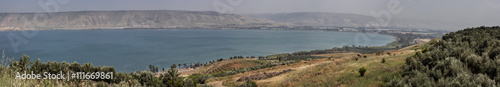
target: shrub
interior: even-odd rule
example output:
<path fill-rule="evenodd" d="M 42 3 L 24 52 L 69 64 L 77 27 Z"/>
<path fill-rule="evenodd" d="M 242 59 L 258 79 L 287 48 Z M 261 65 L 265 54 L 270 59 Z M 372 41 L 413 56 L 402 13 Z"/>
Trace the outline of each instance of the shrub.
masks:
<path fill-rule="evenodd" d="M 213 87 L 213 85 L 209 85 L 203 84 L 205 85 L 200 85 L 197 87 Z"/>
<path fill-rule="evenodd" d="M 360 73 L 360 76 L 364 76 L 364 75 L 367 70 L 365 67 L 361 67 L 358 72 Z"/>
<path fill-rule="evenodd" d="M 96 85 L 96 87 L 108 87 L 108 84 L 104 82 L 98 82 Z"/>
<path fill-rule="evenodd" d="M 82 68 L 82 71 L 85 72 L 93 72 L 93 64 L 91 63 L 85 63 Z"/>
<path fill-rule="evenodd" d="M 40 59 L 36 59 L 38 60 L 35 60 L 33 64 L 30 68 L 30 70 L 34 72 L 35 74 L 39 74 L 43 72 L 42 68 L 43 70 L 43 67 Z"/>
<path fill-rule="evenodd" d="M 184 78 L 183 81 L 184 85 L 182 86 L 187 87 L 196 87 L 196 81 L 194 81 L 190 78 Z"/>
<path fill-rule="evenodd" d="M 238 85 L 238 87 L 258 87 L 256 83 L 256 82 L 249 80 L 244 83 Z"/>
<path fill-rule="evenodd" d="M 129 79 L 125 73 L 121 72 L 114 74 L 114 78 L 112 79 L 112 83 L 116 83 L 117 84 L 123 81 L 128 81 Z"/>
<path fill-rule="evenodd" d="M 64 73 L 70 70 L 70 68 L 69 70 L 70 64 L 68 62 L 64 61 L 60 64 L 61 70 L 63 70 Z"/>
<path fill-rule="evenodd" d="M 386 61 L 384 57 L 381 62 L 384 63 L 386 63 L 384 62 Z"/>
<path fill-rule="evenodd" d="M 32 63 L 29 62 L 30 60 L 29 56 L 25 55 L 22 56 L 22 58 L 21 56 L 19 61 L 12 61 L 10 64 L 11 68 L 15 70 L 16 71 L 24 71 L 28 70 L 28 66 Z"/>
<path fill-rule="evenodd" d="M 81 66 L 80 64 L 75 61 L 76 62 L 71 63 L 70 68 L 72 70 L 76 72 L 81 72 L 82 71 Z"/>
<path fill-rule="evenodd" d="M 60 70 L 61 72 L 61 67 L 59 63 L 55 61 L 51 62 L 47 62 L 47 63 L 49 67 L 49 72 L 52 73 L 59 73 Z"/>
<path fill-rule="evenodd" d="M 365 55 L 362 56 L 365 58 L 367 58 L 367 56 Z"/>
<path fill-rule="evenodd" d="M 205 84 L 206 80 L 207 80 L 213 77 L 212 75 L 203 75 L 197 78 L 197 82 L 201 84 Z"/>
<path fill-rule="evenodd" d="M 425 48 L 420 52 L 425 53 L 429 51 L 427 48 Z"/>

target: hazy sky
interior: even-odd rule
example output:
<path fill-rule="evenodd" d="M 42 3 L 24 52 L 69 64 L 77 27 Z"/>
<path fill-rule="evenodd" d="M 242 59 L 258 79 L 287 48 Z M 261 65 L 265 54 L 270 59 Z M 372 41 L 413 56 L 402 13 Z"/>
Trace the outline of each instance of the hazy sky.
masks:
<path fill-rule="evenodd" d="M 429 20 L 456 23 L 477 25 L 500 25 L 500 0 L 2 0 L 0 3 L 0 12 L 4 13 L 17 12 L 44 12 L 43 7 L 44 7 L 43 3 L 48 3 L 51 5 L 50 9 L 54 9 L 54 5 L 59 6 L 58 11 L 84 11 L 107 10 L 180 10 L 203 11 L 215 11 L 216 6 L 228 5 L 226 13 L 235 13 L 239 14 L 248 13 L 274 13 L 297 12 L 325 12 L 350 13 L 366 15 L 370 15 L 370 11 L 376 11 L 376 12 L 388 9 L 388 5 L 393 5 L 400 6 L 403 10 L 398 14 L 392 14 L 391 17 L 400 18 L 414 19 Z M 400 4 L 391 4 L 390 1 L 400 2 Z M 55 2 L 51 4 L 50 2 Z"/>

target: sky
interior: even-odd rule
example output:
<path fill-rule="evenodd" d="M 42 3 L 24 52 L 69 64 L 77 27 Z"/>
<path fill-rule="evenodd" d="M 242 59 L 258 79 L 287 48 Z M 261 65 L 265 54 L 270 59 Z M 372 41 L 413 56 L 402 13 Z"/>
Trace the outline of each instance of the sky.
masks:
<path fill-rule="evenodd" d="M 272 13 L 308 12 L 321 12 L 344 13 L 348 13 L 366 15 L 371 15 L 371 12 L 390 11 L 391 13 L 391 17 L 396 18 L 427 20 L 452 23 L 478 26 L 483 25 L 489 26 L 494 25 L 500 25 L 500 0 L 2 0 L 0 3 L 0 13 L 36 12 L 52 12 L 75 11 L 99 11 L 122 10 L 178 10 L 201 11 L 216 11 L 224 13 L 245 14 Z M 401 8 L 400 10 L 391 12 L 392 7 Z M 49 7 L 48 9 L 43 7 Z"/>

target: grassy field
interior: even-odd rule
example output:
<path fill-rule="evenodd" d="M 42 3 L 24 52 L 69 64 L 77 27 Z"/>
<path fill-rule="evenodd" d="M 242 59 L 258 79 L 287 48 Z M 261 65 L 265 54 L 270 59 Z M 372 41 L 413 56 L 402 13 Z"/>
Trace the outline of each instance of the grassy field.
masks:
<path fill-rule="evenodd" d="M 268 87 L 284 87 L 291 86 L 306 87 L 329 86 L 362 86 L 360 87 L 369 86 L 380 86 L 389 81 L 400 76 L 401 68 L 405 63 L 405 59 L 415 54 L 415 52 L 419 51 L 424 48 L 429 46 L 427 43 L 425 44 L 419 44 L 411 46 L 398 50 L 387 51 L 382 54 L 377 55 L 375 54 L 345 53 L 338 53 L 314 55 L 315 56 L 321 56 L 326 58 L 307 60 L 303 60 L 299 62 L 286 65 L 281 65 L 238 74 L 210 79 L 209 84 L 215 85 L 233 87 L 244 82 L 236 82 L 239 78 L 259 73 L 263 73 L 277 71 L 288 69 L 292 69 L 293 71 L 273 77 L 256 81 L 259 86 Z M 365 67 L 367 70 L 364 76 L 360 76 L 358 71 L 361 67 Z M 367 56 L 367 58 L 359 57 L 357 56 L 358 54 Z M 384 63 L 382 63 L 382 59 L 386 59 Z"/>

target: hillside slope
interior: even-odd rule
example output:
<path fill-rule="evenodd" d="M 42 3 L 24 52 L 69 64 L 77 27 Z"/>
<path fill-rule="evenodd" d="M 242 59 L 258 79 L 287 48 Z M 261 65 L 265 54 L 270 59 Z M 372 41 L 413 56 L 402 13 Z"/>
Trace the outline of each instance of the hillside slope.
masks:
<path fill-rule="evenodd" d="M 432 42 L 430 47 L 421 52 L 416 53 L 415 55 L 406 59 L 406 64 L 404 65 L 401 77 L 393 80 L 386 85 L 391 87 L 412 86 L 428 86 L 433 87 L 437 86 L 442 87 L 469 87 L 473 86 L 492 87 L 499 86 L 500 84 L 500 59 L 500 27 L 496 26 L 492 27 L 485 27 L 481 27 L 464 29 L 456 32 L 453 32 L 443 36 L 443 40 L 436 42 Z"/>
<path fill-rule="evenodd" d="M 296 87 L 324 87 L 347 86 L 363 87 L 370 86 L 382 86 L 383 84 L 400 75 L 402 70 L 401 68 L 405 63 L 405 59 L 415 54 L 415 52 L 420 52 L 424 48 L 428 47 L 430 43 L 424 43 L 411 46 L 397 50 L 387 51 L 382 54 L 372 53 L 374 54 L 361 54 L 368 56 L 365 58 L 356 56 L 361 53 L 337 53 L 314 55 L 315 56 L 326 57 L 321 59 L 303 60 L 295 63 L 265 68 L 233 75 L 229 75 L 222 77 L 216 77 L 207 81 L 209 85 L 220 86 L 225 86 L 232 87 L 245 82 L 243 81 L 238 81 L 243 78 L 252 78 L 258 86 L 267 87 L 287 87 L 291 86 Z M 359 76 L 358 69 L 362 67 L 369 69 L 363 77 Z M 275 73 L 277 72 L 282 72 L 280 74 L 275 76 L 263 76 L 263 74 Z M 285 70 L 291 70 L 293 71 L 283 72 Z M 387 60 L 383 63 L 381 61 L 383 60 Z"/>
<path fill-rule="evenodd" d="M 150 11 L 83 11 L 71 12 L 41 13 L 0 13 L 0 29 L 5 29 L 34 28 L 38 29 L 49 28 L 74 29 L 75 28 L 81 29 L 104 28 L 143 27 L 143 28 L 154 27 L 158 28 L 161 27 L 167 28 L 172 27 L 202 27 L 214 25 L 237 24 L 267 23 L 273 23 L 268 21 L 251 18 L 240 15 L 234 14 L 225 14 L 209 11 L 185 11 L 163 10 L 152 10 Z"/>

